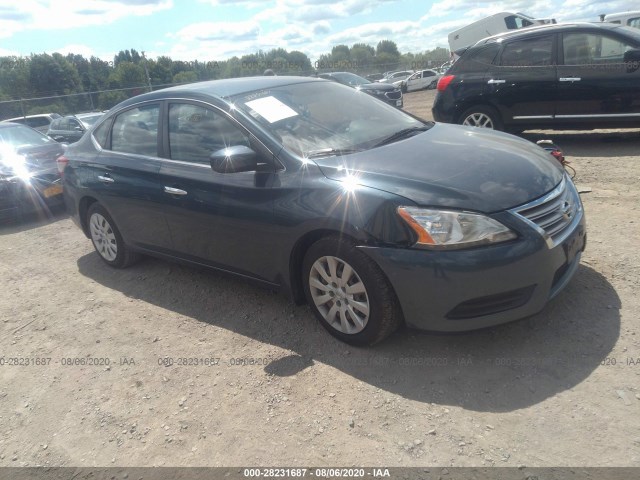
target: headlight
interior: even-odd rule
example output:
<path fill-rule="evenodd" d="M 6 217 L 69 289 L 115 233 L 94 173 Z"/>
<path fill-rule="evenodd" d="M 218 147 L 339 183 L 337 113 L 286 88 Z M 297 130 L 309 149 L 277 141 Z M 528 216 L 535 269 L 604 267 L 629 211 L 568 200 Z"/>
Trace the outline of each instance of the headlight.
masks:
<path fill-rule="evenodd" d="M 516 233 L 494 219 L 480 214 L 413 207 L 398 207 L 397 211 L 400 216 L 418 236 L 417 245 L 427 248 L 442 249 L 455 249 L 502 242 L 516 238 Z"/>

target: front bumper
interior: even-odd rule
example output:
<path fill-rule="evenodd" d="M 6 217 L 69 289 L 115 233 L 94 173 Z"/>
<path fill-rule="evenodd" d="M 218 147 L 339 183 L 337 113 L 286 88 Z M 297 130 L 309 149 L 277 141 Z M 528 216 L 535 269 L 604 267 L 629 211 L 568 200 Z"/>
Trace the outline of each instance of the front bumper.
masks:
<path fill-rule="evenodd" d="M 361 247 L 362 251 L 380 266 L 393 286 L 403 312 L 406 324 L 410 327 L 430 331 L 451 332 L 472 330 L 496 325 L 524 318 L 537 313 L 566 286 L 576 271 L 580 261 L 580 256 L 586 245 L 586 222 L 582 211 L 580 217 L 562 242 L 551 248 L 539 233 L 532 229 L 518 229 L 522 234 L 519 239 L 504 244 L 474 249 L 453 251 L 433 251 L 417 249 Z"/>

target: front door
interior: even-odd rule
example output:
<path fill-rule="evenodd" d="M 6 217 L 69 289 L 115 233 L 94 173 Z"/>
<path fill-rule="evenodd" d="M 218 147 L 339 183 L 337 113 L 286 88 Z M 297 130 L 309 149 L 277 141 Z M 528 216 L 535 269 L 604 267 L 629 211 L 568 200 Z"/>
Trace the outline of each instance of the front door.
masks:
<path fill-rule="evenodd" d="M 596 32 L 562 33 L 562 64 L 558 66 L 558 96 L 556 120 L 569 123 L 593 122 L 596 118 L 608 121 L 628 121 L 640 118 L 640 69 L 632 63 L 624 63 L 624 52 L 636 47 L 623 38 L 613 34 Z"/>
<path fill-rule="evenodd" d="M 268 152 L 245 130 L 224 112 L 208 105 L 176 101 L 168 104 L 166 155 L 170 157 L 163 162 L 160 173 L 164 188 L 164 201 L 166 216 L 176 253 L 184 258 L 256 277 L 269 281 L 275 260 L 273 238 L 273 210 L 272 187 L 275 172 L 273 161 Z M 217 173 L 210 168 L 210 154 L 223 148 L 238 145 L 248 146 L 259 154 L 261 163 L 257 171 L 230 173 Z"/>
<path fill-rule="evenodd" d="M 555 110 L 556 90 L 556 69 L 554 58 L 556 35 L 542 35 L 532 38 L 512 41 L 504 45 L 496 62 L 488 71 L 485 79 L 487 96 L 491 99 L 491 103 L 498 107 L 505 124 L 531 123 L 536 120 L 552 119 Z"/>

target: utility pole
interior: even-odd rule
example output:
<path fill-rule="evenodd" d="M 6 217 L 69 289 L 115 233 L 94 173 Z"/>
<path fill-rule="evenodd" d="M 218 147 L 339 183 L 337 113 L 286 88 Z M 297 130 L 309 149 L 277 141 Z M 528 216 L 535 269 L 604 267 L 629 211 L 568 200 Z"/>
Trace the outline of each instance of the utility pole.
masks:
<path fill-rule="evenodd" d="M 142 57 L 144 61 L 144 68 L 147 81 L 149 90 L 150 93 L 152 90 L 151 80 L 148 71 L 147 64 L 147 60 L 145 56 L 145 52 L 143 51 L 141 51 Z"/>

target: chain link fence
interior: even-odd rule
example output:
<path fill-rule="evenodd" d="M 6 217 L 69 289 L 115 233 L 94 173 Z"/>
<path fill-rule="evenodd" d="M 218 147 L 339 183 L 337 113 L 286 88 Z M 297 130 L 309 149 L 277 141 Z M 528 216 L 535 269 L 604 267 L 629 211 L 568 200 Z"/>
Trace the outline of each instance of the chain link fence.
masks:
<path fill-rule="evenodd" d="M 53 113 L 64 115 L 86 112 L 107 110 L 122 101 L 139 94 L 180 84 L 179 82 L 159 85 L 140 85 L 123 88 L 42 97 L 0 100 L 0 120 L 38 114 Z M 415 70 L 430 68 L 437 68 L 441 63 L 437 61 L 403 62 L 382 65 L 372 64 L 365 64 L 347 60 L 348 61 L 316 61 L 311 67 L 288 62 L 269 61 L 251 62 L 241 62 L 228 66 L 225 77 L 229 78 L 262 75 L 267 69 L 271 70 L 277 75 L 291 75 L 312 76 L 322 73 L 341 71 L 350 72 L 366 77 L 373 74 L 379 74 L 390 71 Z M 208 80 L 211 78 L 202 78 L 198 81 Z"/>

